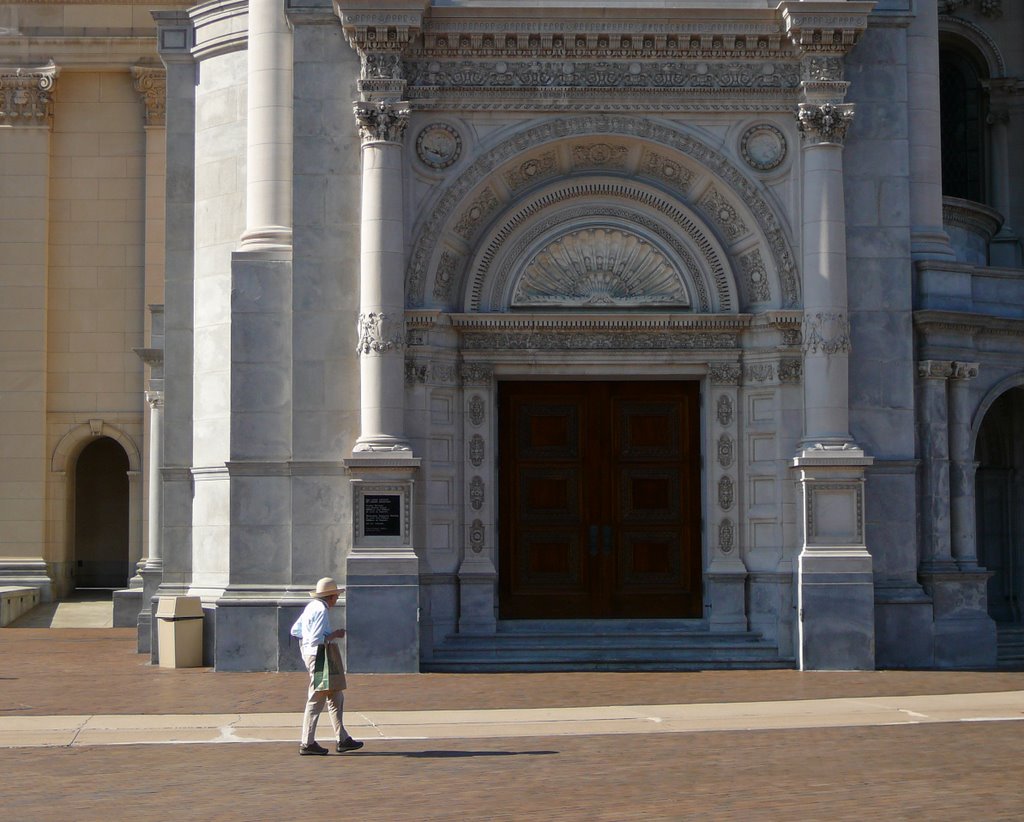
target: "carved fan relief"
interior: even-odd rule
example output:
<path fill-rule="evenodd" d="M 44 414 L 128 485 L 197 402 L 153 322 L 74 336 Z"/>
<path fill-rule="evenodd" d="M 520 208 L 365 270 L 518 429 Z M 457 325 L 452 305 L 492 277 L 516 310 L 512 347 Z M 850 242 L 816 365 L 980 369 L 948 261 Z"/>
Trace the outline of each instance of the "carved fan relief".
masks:
<path fill-rule="evenodd" d="M 569 307 L 589 306 L 596 307 L 690 306 L 690 299 L 679 269 L 664 253 L 646 239 L 616 228 L 587 228 L 566 233 L 548 244 L 527 262 L 517 284 L 511 305 L 518 307 L 558 306 Z"/>

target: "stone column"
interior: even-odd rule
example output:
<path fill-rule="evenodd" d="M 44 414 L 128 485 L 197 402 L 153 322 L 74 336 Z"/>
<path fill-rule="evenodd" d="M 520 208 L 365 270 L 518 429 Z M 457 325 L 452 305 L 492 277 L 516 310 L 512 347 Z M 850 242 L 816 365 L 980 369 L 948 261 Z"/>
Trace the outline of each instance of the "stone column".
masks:
<path fill-rule="evenodd" d="M 804 31 L 799 41 L 810 51 L 804 58 L 802 98 L 797 115 L 802 136 L 802 262 L 804 382 L 804 435 L 793 465 L 798 471 L 800 513 L 803 527 L 803 543 L 797 564 L 798 634 L 798 662 L 801 669 L 872 669 L 875 663 L 873 562 L 865 544 L 864 471 L 873 461 L 853 441 L 849 428 L 849 356 L 851 348 L 847 288 L 843 155 L 843 141 L 854 116 L 854 106 L 843 102 L 848 84 L 842 80 L 842 56 L 814 51 L 815 38 Z M 819 36 L 823 42 L 833 33 L 826 31 Z"/>
<path fill-rule="evenodd" d="M 971 420 L 971 402 L 969 381 L 978 376 L 979 363 L 954 362 L 951 366 L 950 393 L 950 445 L 949 495 L 950 503 L 951 548 L 952 557 L 963 571 L 977 568 L 975 498 L 975 476 L 977 465 L 974 459 Z"/>
<path fill-rule="evenodd" d="M 918 363 L 919 394 L 918 403 L 919 446 L 922 463 L 921 524 L 923 544 L 920 569 L 925 572 L 952 570 L 950 519 L 949 443 L 947 380 L 953 372 L 950 361 L 926 360 Z"/>
<path fill-rule="evenodd" d="M 1020 267 L 1024 261 L 1021 238 L 1012 224 L 1013 208 L 1011 144 L 1012 95 L 1019 94 L 1019 81 L 1015 79 L 990 80 L 984 83 L 989 94 L 990 106 L 987 121 L 989 127 L 992 206 L 1002 214 L 1004 222 L 990 244 L 990 265 L 1004 267 Z"/>
<path fill-rule="evenodd" d="M 48 477 L 46 376 L 47 370 L 47 255 L 49 224 L 50 143 L 53 114 L 52 98 L 59 69 L 51 64 L 32 67 L 0 67 L 0 179 L 4 188 L 0 203 L 0 240 L 5 256 L 0 267 L 0 372 L 0 449 L 3 456 L 3 473 L 0 477 L 0 586 L 37 587 L 45 603 L 58 596 L 46 564 L 60 558 L 48 555 L 46 530 Z"/>
<path fill-rule="evenodd" d="M 955 255 L 943 226 L 942 209 L 942 174 L 939 68 L 938 11 L 936 0 L 918 0 L 916 14 L 907 32 L 908 127 L 909 135 L 911 249 L 912 259 L 936 259 L 955 260 Z"/>
<path fill-rule="evenodd" d="M 353 452 L 410 451 L 404 436 L 404 351 L 405 347 L 404 294 L 405 257 L 404 250 L 402 140 L 409 116 L 409 104 L 402 102 L 361 102 L 353 105 L 362 141 L 362 191 L 360 308 L 357 349 L 361 366 L 361 433 Z"/>
<path fill-rule="evenodd" d="M 290 250 L 292 243 L 292 159 L 293 125 L 292 69 L 293 65 L 292 39 L 283 8 L 283 0 L 249 0 L 248 21 L 248 68 L 246 182 L 246 229 L 242 236 L 240 249 L 245 251 Z"/>

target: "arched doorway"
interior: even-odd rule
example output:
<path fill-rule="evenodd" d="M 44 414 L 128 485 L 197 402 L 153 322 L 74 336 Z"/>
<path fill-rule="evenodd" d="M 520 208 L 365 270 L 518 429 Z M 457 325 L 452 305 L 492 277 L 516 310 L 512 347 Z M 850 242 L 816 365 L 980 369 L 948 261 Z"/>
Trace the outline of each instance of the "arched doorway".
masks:
<path fill-rule="evenodd" d="M 988 612 L 1000 627 L 1000 633 L 1024 627 L 1024 387 L 1016 387 L 1006 392 L 995 401 L 986 414 L 979 432 L 976 451 L 978 466 L 976 483 L 977 505 L 977 532 L 979 560 L 992 574 L 988 584 Z"/>
<path fill-rule="evenodd" d="M 87 445 L 80 454 L 75 465 L 74 536 L 74 579 L 76 588 L 121 588 L 126 586 L 130 575 L 129 560 L 129 460 L 123 448 L 110 437 L 99 437 Z"/>

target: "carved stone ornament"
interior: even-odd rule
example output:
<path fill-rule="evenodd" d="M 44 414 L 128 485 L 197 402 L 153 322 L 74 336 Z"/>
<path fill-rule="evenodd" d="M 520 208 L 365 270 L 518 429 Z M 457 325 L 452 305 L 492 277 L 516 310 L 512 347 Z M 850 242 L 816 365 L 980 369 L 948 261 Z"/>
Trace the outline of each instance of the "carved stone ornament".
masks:
<path fill-rule="evenodd" d="M 24 68 L 0 68 L 0 125 L 14 126 L 23 125 L 48 125 L 52 123 L 53 113 L 53 102 L 52 95 L 58 71 L 52 63 L 47 66 L 32 69 Z"/>
<path fill-rule="evenodd" d="M 587 228 L 565 234 L 551 242 L 532 258 L 522 273 L 513 296 L 512 305 L 517 307 L 534 306 L 594 307 L 688 306 L 690 302 L 680 271 L 663 252 L 646 239 L 617 228 Z"/>
<path fill-rule="evenodd" d="M 469 401 L 468 415 L 471 424 L 478 427 L 483 423 L 485 416 L 485 404 L 483 398 L 479 395 L 474 394 Z"/>
<path fill-rule="evenodd" d="M 982 15 L 988 17 L 996 18 L 1002 16 L 1002 0 L 939 0 L 938 6 L 940 14 L 953 14 L 963 8 L 975 6 Z"/>
<path fill-rule="evenodd" d="M 405 362 L 405 380 L 408 385 L 423 384 L 426 382 L 429 369 L 427 364 L 416 361 L 408 357 Z"/>
<path fill-rule="evenodd" d="M 484 483 L 481 477 L 477 475 L 472 477 L 469 490 L 470 502 L 472 509 L 478 511 L 483 507 L 485 496 Z"/>
<path fill-rule="evenodd" d="M 731 520 L 727 518 L 720 523 L 719 530 L 719 549 L 722 554 L 729 554 L 734 550 L 735 544 L 735 529 Z"/>
<path fill-rule="evenodd" d="M 980 363 L 959 362 L 955 361 L 951 363 L 952 371 L 951 378 L 959 380 L 968 380 L 976 378 L 979 372 Z"/>
<path fill-rule="evenodd" d="M 827 104 L 820 105 L 801 103 L 797 115 L 800 130 L 806 142 L 810 144 L 843 144 L 848 129 L 854 118 L 854 104 Z"/>
<path fill-rule="evenodd" d="M 783 383 L 799 383 L 802 377 L 802 360 L 793 358 L 787 358 L 780 361 L 778 369 L 779 380 Z"/>
<path fill-rule="evenodd" d="M 771 302 L 771 293 L 768 281 L 768 273 L 759 249 L 755 249 L 739 258 L 740 266 L 742 270 L 748 297 L 751 303 L 760 303 Z"/>
<path fill-rule="evenodd" d="M 418 158 L 427 166 L 438 170 L 447 168 L 455 163 L 461 154 L 462 150 L 462 139 L 458 132 L 451 126 L 441 123 L 436 123 L 427 126 L 420 131 L 416 140 L 416 150 Z"/>
<path fill-rule="evenodd" d="M 485 219 L 499 207 L 500 203 L 492 188 L 488 186 L 478 195 L 460 217 L 454 228 L 455 233 L 464 239 L 469 241 L 480 227 Z"/>
<path fill-rule="evenodd" d="M 401 54 L 394 52 L 365 52 L 360 52 L 361 66 L 361 80 L 403 80 L 404 76 Z"/>
<path fill-rule="evenodd" d="M 505 174 L 505 179 L 510 189 L 514 192 L 534 183 L 554 176 L 558 170 L 557 156 L 554 151 L 548 151 L 536 157 L 530 158 L 511 171 Z"/>
<path fill-rule="evenodd" d="M 727 475 L 721 477 L 718 483 L 718 498 L 719 506 L 724 510 L 730 510 L 733 506 L 735 498 L 734 487 L 734 483 L 731 477 Z"/>
<path fill-rule="evenodd" d="M 718 396 L 717 405 L 717 420 L 721 426 L 730 426 L 733 420 L 734 412 L 733 401 L 728 395 L 723 394 Z"/>
<path fill-rule="evenodd" d="M 732 242 L 748 233 L 748 228 L 734 207 L 716 189 L 712 188 L 700 200 L 699 205 L 720 230 L 727 241 Z"/>
<path fill-rule="evenodd" d="M 485 537 L 485 527 L 480 519 L 474 519 L 470 528 L 470 546 L 472 551 L 477 554 L 481 553 L 484 547 Z"/>
<path fill-rule="evenodd" d="M 917 362 L 917 374 L 919 379 L 928 379 L 945 380 L 952 376 L 954 363 L 949 361 L 927 360 Z"/>
<path fill-rule="evenodd" d="M 717 445 L 717 450 L 718 460 L 721 467 L 727 468 L 733 464 L 735 447 L 733 439 L 727 434 L 723 433 L 719 438 Z"/>
<path fill-rule="evenodd" d="M 448 300 L 455 275 L 461 263 L 462 258 L 446 249 L 442 253 L 438 265 L 434 282 L 433 296 L 439 301 L 444 302 Z"/>
<path fill-rule="evenodd" d="M 741 154 L 749 166 L 758 171 L 769 171 L 781 166 L 787 154 L 787 144 L 784 134 L 776 127 L 765 122 L 748 128 L 743 134 L 740 143 Z"/>
<path fill-rule="evenodd" d="M 482 436 L 478 434 L 474 434 L 471 438 L 469 444 L 469 451 L 470 461 L 474 467 L 479 467 L 483 461 L 485 453 L 485 442 Z"/>
<path fill-rule="evenodd" d="M 629 147 L 622 145 L 616 145 L 605 143 L 595 143 L 597 144 L 578 145 L 572 146 L 573 165 L 575 169 L 590 168 L 624 169 Z"/>
<path fill-rule="evenodd" d="M 131 70 L 134 89 L 141 96 L 145 111 L 145 126 L 166 126 L 166 70 L 162 68 L 141 66 L 133 66 Z"/>
<path fill-rule="evenodd" d="M 461 376 L 464 385 L 477 385 L 488 386 L 493 380 L 493 367 L 480 363 L 466 363 L 462 365 Z"/>
<path fill-rule="evenodd" d="M 709 379 L 712 384 L 721 385 L 738 385 L 741 377 L 741 370 L 739 365 L 734 363 L 712 363 L 709 368 Z"/>
<path fill-rule="evenodd" d="M 849 353 L 851 349 L 850 336 L 850 326 L 845 314 L 834 312 L 818 312 L 813 314 L 806 314 L 803 323 L 804 352 L 808 354 L 816 354 L 821 353 L 829 356 L 841 353 Z"/>
<path fill-rule="evenodd" d="M 684 193 L 688 191 L 694 178 L 694 173 L 677 162 L 659 153 L 645 149 L 640 162 L 639 172 L 643 175 L 657 179 Z"/>
<path fill-rule="evenodd" d="M 409 120 L 410 110 L 408 103 L 402 102 L 370 102 L 358 101 L 353 104 L 353 110 L 360 132 L 362 144 L 377 142 L 401 142 Z"/>
<path fill-rule="evenodd" d="M 770 363 L 756 363 L 746 365 L 744 379 L 745 383 L 763 383 L 771 381 L 774 377 L 774 366 Z"/>
<path fill-rule="evenodd" d="M 365 355 L 373 353 L 382 353 L 396 349 L 401 349 L 404 344 L 404 328 L 388 329 L 390 323 L 386 314 L 382 312 L 371 312 L 359 316 L 357 327 L 358 338 L 357 353 Z"/>

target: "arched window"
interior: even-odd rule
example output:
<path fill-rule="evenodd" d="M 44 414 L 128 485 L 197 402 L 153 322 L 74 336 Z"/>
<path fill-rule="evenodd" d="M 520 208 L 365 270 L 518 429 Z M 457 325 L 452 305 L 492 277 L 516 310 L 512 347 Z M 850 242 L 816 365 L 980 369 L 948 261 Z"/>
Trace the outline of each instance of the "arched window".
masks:
<path fill-rule="evenodd" d="M 982 64 L 964 50 L 953 45 L 943 44 L 940 48 L 941 143 L 943 195 L 984 203 L 986 199 L 985 170 L 985 99 L 981 81 L 987 76 Z"/>

